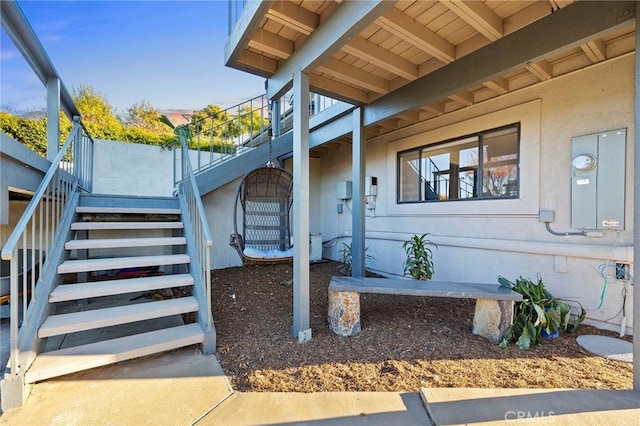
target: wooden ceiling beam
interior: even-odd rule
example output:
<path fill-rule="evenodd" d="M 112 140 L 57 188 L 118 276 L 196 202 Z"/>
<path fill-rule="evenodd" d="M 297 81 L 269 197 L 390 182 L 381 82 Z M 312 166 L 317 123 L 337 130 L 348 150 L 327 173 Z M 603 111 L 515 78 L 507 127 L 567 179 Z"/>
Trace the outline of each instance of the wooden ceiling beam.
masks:
<path fill-rule="evenodd" d="M 369 98 L 367 92 L 359 89 L 316 74 L 311 74 L 309 77 L 309 84 L 315 93 L 324 94 L 330 94 L 335 99 L 349 101 L 353 102 L 354 100 L 363 104 L 369 103 Z"/>
<path fill-rule="evenodd" d="M 398 127 L 398 122 L 395 118 L 391 118 L 376 124 L 380 127 L 391 130 L 396 130 Z"/>
<path fill-rule="evenodd" d="M 253 38 L 249 42 L 249 46 L 257 50 L 260 50 L 279 58 L 286 59 L 294 52 L 294 44 L 293 42 L 261 28 L 256 31 Z"/>
<path fill-rule="evenodd" d="M 572 3 L 572 1 L 568 0 L 549 0 L 549 2 L 551 5 L 554 11 L 566 6 Z"/>
<path fill-rule="evenodd" d="M 394 5 L 392 1 L 378 0 L 370 0 L 366 1 L 343 1 L 330 16 L 299 46 L 295 50 L 289 59 L 281 64 L 276 73 L 269 77 L 267 84 L 267 95 L 269 99 L 276 99 L 283 95 L 292 85 L 292 76 L 298 69 L 311 75 L 316 67 L 322 64 L 340 50 L 351 38 L 355 37 L 365 28 L 374 22 L 376 18 Z M 338 98 L 339 93 L 329 95 Z"/>
<path fill-rule="evenodd" d="M 388 93 L 390 89 L 389 81 L 349 64 L 338 60 L 334 58 L 331 58 L 316 69 L 332 76 L 346 81 L 351 84 L 377 93 L 384 94 Z"/>
<path fill-rule="evenodd" d="M 526 69 L 533 74 L 539 79 L 543 81 L 551 79 L 552 75 L 552 68 L 549 62 L 545 60 L 543 60 L 536 62 L 531 62 L 526 65 Z"/>
<path fill-rule="evenodd" d="M 244 51 L 238 58 L 238 62 L 250 67 L 256 69 L 264 71 L 268 73 L 272 73 L 276 71 L 278 64 L 276 60 L 254 53 L 250 51 Z"/>
<path fill-rule="evenodd" d="M 367 139 L 370 138 L 380 135 L 380 128 L 377 126 L 370 126 L 365 129 Z"/>
<path fill-rule="evenodd" d="M 504 27 L 502 19 L 498 16 L 488 7 L 484 3 L 479 1 L 459 0 L 451 0 L 442 2 L 445 6 L 491 41 L 497 40 L 503 37 L 504 33 Z"/>
<path fill-rule="evenodd" d="M 377 21 L 386 29 L 393 34 L 436 58 L 445 63 L 449 63 L 454 61 L 456 52 L 455 46 L 446 40 L 394 7 L 390 9 L 383 15 L 379 17 Z"/>
<path fill-rule="evenodd" d="M 299 6 L 292 2 L 286 1 L 275 1 L 272 6 L 268 11 L 266 16 L 271 19 L 307 36 L 311 34 L 319 25 L 319 16 Z"/>
<path fill-rule="evenodd" d="M 419 121 L 419 113 L 414 111 L 407 111 L 405 112 L 397 115 L 397 118 L 410 123 L 415 123 Z"/>
<path fill-rule="evenodd" d="M 445 113 L 445 106 L 443 102 L 435 102 L 428 104 L 421 107 L 422 110 L 438 115 L 441 115 Z"/>
<path fill-rule="evenodd" d="M 411 81 L 418 78 L 418 66 L 409 61 L 394 54 L 359 36 L 352 38 L 349 43 L 342 47 L 342 50 L 357 57 L 367 61 L 392 73 Z"/>
<path fill-rule="evenodd" d="M 606 47 L 604 42 L 600 39 L 596 39 L 580 46 L 584 53 L 585 53 L 592 63 L 595 63 L 603 61 L 606 59 Z"/>
<path fill-rule="evenodd" d="M 227 66 L 235 67 L 239 57 L 246 50 L 249 41 L 253 33 L 258 29 L 263 18 L 275 0 L 266 0 L 259 2 L 250 2 L 246 4 L 243 9 L 243 13 L 239 17 L 233 30 L 229 36 L 225 45 L 224 52 L 224 61 Z"/>
<path fill-rule="evenodd" d="M 449 95 L 448 98 L 462 105 L 467 106 L 473 105 L 474 101 L 474 98 L 472 93 L 466 90 L 459 92 Z"/>
<path fill-rule="evenodd" d="M 501 77 L 496 78 L 482 83 L 484 86 L 497 93 L 501 95 L 507 93 L 509 90 L 509 83 L 505 78 Z"/>
<path fill-rule="evenodd" d="M 504 20 L 504 36 L 518 30 L 552 13 L 553 9 L 548 2 L 541 1 L 534 1 L 531 5 L 525 8 Z"/>
<path fill-rule="evenodd" d="M 365 106 L 363 121 L 365 126 L 371 126 L 405 111 L 421 107 L 441 100 L 464 89 L 469 89 L 484 82 L 520 69 L 528 64 L 570 49 L 579 47 L 587 41 L 599 38 L 633 24 L 636 18 L 636 3 L 632 1 L 600 2 L 578 1 L 549 15 L 478 50 L 470 53 L 417 80 L 410 82 L 405 85 Z"/>

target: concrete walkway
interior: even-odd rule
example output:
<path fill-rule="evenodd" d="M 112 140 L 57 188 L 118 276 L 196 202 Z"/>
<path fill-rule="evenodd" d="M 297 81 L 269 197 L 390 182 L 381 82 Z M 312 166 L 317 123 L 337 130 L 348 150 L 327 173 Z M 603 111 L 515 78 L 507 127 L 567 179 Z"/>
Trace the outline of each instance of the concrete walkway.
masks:
<path fill-rule="evenodd" d="M 233 391 L 215 357 L 202 355 L 195 346 L 184 349 L 95 369 L 40 383 L 35 386 L 25 406 L 7 411 L 0 418 L 1 425 L 230 425 L 316 424 L 321 425 L 387 425 L 476 424 L 552 423 L 566 425 L 640 425 L 640 394 L 629 391 L 492 389 L 423 389 L 416 393 L 374 392 L 298 393 L 245 393 Z"/>

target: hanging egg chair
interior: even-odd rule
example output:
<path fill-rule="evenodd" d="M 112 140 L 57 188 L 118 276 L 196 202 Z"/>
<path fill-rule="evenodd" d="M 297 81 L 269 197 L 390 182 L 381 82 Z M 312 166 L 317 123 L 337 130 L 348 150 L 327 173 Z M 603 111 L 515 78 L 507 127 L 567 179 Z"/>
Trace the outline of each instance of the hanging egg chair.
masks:
<path fill-rule="evenodd" d="M 289 171 L 269 164 L 269 165 L 257 168 L 248 173 L 242 180 L 237 192 L 234 205 L 233 218 L 234 231 L 230 238 L 230 245 L 236 249 L 244 264 L 276 263 L 291 262 L 293 257 L 293 250 L 291 242 L 291 208 L 293 200 L 293 177 Z M 242 217 L 239 224 L 238 216 Z"/>

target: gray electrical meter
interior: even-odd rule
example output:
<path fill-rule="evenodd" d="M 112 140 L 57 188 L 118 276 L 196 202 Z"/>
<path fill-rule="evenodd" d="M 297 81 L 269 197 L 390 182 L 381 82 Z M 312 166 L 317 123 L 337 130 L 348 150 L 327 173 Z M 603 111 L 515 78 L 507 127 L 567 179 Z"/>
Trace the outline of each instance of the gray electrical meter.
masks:
<path fill-rule="evenodd" d="M 626 138 L 626 128 L 572 138 L 571 177 L 571 228 L 581 229 L 620 230 L 624 229 Z"/>

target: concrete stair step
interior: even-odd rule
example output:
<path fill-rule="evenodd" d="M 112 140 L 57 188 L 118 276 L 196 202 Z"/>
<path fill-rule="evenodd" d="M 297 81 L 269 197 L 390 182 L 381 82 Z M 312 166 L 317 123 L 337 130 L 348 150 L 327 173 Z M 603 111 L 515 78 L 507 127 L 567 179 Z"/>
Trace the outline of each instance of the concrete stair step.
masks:
<path fill-rule="evenodd" d="M 121 222 L 74 222 L 71 226 L 71 230 L 132 230 L 155 229 L 183 229 L 183 223 L 176 221 L 154 222 L 127 222 L 123 221 Z"/>
<path fill-rule="evenodd" d="M 103 207 L 81 206 L 76 207 L 76 213 L 81 214 L 133 214 L 164 215 L 179 215 L 181 212 L 179 208 L 174 209 L 172 208 L 156 208 L 134 207 Z"/>
<path fill-rule="evenodd" d="M 49 296 L 49 302 L 52 303 L 114 295 L 158 290 L 175 287 L 192 286 L 194 282 L 193 277 L 189 274 L 180 274 L 178 275 L 170 275 L 147 277 L 114 280 L 86 283 L 66 284 L 57 286 Z"/>
<path fill-rule="evenodd" d="M 76 372 L 111 364 L 122 361 L 167 351 L 191 345 L 202 343 L 204 339 L 204 334 L 199 324 L 189 324 L 180 326 L 93 343 L 39 354 L 25 375 L 25 382 L 31 383 Z"/>
<path fill-rule="evenodd" d="M 68 250 L 108 248 L 141 247 L 166 246 L 181 245 L 186 245 L 186 238 L 182 237 L 154 237 L 152 238 L 121 238 L 99 239 L 92 239 L 72 240 L 65 243 L 65 249 Z"/>
<path fill-rule="evenodd" d="M 129 323 L 197 311 L 199 302 L 193 297 L 184 297 L 182 298 L 172 299 L 107 308 L 76 312 L 64 314 L 52 315 L 47 318 L 38 331 L 38 337 L 42 338 L 93 329 Z"/>
<path fill-rule="evenodd" d="M 88 259 L 78 260 L 67 260 L 58 266 L 57 273 L 62 274 L 82 272 L 110 270 L 114 270 L 130 268 L 167 265 L 186 264 L 190 262 L 190 257 L 185 254 L 178 254 L 174 255 L 140 256 Z"/>

